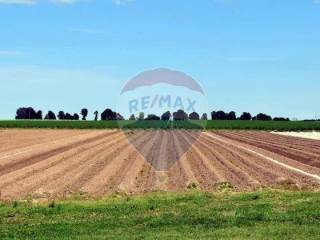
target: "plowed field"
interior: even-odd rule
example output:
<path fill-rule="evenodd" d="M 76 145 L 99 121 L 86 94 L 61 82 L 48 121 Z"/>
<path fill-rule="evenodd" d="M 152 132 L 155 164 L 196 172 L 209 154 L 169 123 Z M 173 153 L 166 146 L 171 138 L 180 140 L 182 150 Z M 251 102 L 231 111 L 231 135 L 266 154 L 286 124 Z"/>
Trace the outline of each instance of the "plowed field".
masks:
<path fill-rule="evenodd" d="M 116 192 L 139 193 L 154 191 L 184 191 L 191 188 L 197 188 L 209 191 L 223 190 L 223 188 L 231 188 L 235 191 L 248 191 L 263 187 L 285 187 L 301 189 L 320 189 L 320 141 L 276 135 L 266 132 L 244 131 L 219 131 L 205 132 L 176 130 L 168 131 L 157 130 L 152 131 L 88 130 L 0 130 L 0 190 L 2 199 L 15 199 L 28 197 L 37 198 L 58 198 L 78 194 L 94 196 L 100 196 Z"/>

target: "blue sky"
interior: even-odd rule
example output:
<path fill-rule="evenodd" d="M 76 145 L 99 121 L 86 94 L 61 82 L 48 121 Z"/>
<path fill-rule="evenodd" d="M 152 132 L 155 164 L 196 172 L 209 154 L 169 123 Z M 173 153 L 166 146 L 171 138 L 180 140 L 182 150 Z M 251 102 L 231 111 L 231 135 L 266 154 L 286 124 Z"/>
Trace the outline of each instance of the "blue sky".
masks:
<path fill-rule="evenodd" d="M 108 107 L 114 108 L 121 88 L 129 79 L 144 70 L 164 67 L 180 70 L 188 74 L 201 83 L 208 96 L 210 109 L 241 112 L 248 111 L 253 113 L 264 112 L 277 116 L 304 118 L 320 117 L 319 97 L 320 93 L 320 1 L 316 0 L 178 0 L 82 0 L 0 0 L 0 78 L 1 84 L 0 119 L 12 119 L 17 108 L 21 106 L 32 106 L 37 109 L 59 111 L 78 112 L 83 107 L 87 107 L 91 112 L 92 119 L 94 110 L 102 110 Z"/>

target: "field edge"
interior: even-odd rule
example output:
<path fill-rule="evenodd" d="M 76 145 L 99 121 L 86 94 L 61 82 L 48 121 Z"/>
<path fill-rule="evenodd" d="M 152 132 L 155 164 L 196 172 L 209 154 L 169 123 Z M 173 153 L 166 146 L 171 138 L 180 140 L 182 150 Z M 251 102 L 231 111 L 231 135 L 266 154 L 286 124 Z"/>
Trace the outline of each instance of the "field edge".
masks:
<path fill-rule="evenodd" d="M 292 121 L 288 122 L 284 121 L 252 121 L 230 120 L 219 120 L 197 121 L 143 121 L 131 121 L 127 120 L 121 121 L 61 121 L 39 120 L 0 120 L 0 129 L 21 128 L 29 128 L 68 129 L 117 129 L 121 128 L 126 129 L 183 129 L 214 130 L 216 129 L 229 130 L 255 130 L 278 131 L 305 131 L 320 130 L 320 121 Z"/>
<path fill-rule="evenodd" d="M 17 202 L 9 202 L 0 204 L 0 239 L 24 239 L 29 238 L 44 239 L 105 239 L 107 235 L 109 239 L 182 239 L 206 239 L 211 238 L 228 239 L 237 237 L 237 239 L 265 239 L 266 235 L 270 239 L 283 239 L 284 234 L 289 239 L 316 239 L 320 233 L 320 192 L 302 192 L 271 190 L 266 190 L 248 193 L 215 193 L 192 191 L 183 194 L 171 193 L 149 193 L 145 195 L 131 197 L 117 194 L 111 197 L 92 200 L 75 199 L 71 200 L 43 203 Z"/>

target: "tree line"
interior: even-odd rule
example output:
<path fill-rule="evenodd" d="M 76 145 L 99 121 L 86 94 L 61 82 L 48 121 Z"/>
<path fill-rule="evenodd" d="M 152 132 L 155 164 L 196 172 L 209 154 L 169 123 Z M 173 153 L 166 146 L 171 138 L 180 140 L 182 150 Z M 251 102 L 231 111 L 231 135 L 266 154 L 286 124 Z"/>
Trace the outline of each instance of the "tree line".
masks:
<path fill-rule="evenodd" d="M 43 116 L 43 112 L 40 110 L 36 111 L 31 107 L 24 107 L 17 109 L 15 119 L 20 120 L 81 120 L 86 121 L 89 113 L 87 108 L 82 108 L 79 114 L 77 113 L 71 113 L 60 111 L 56 115 L 53 111 L 49 111 Z M 208 115 L 205 113 L 200 116 L 197 112 L 193 112 L 189 114 L 182 110 L 177 111 L 172 113 L 168 111 L 159 116 L 152 114 L 146 115 L 142 112 L 137 116 L 132 114 L 128 120 L 161 120 L 166 121 L 173 120 L 177 121 L 190 120 L 209 120 Z M 277 117 L 273 118 L 269 115 L 262 113 L 257 114 L 256 116 L 252 116 L 249 112 L 244 112 L 239 116 L 237 116 L 236 112 L 232 111 L 227 113 L 221 110 L 219 111 L 211 111 L 211 120 L 244 120 L 248 121 L 252 120 L 265 121 L 290 121 L 289 118 Z M 109 108 L 100 113 L 100 120 L 126 120 L 120 113 L 115 112 Z M 99 112 L 94 110 L 94 120 L 97 121 L 99 120 Z"/>

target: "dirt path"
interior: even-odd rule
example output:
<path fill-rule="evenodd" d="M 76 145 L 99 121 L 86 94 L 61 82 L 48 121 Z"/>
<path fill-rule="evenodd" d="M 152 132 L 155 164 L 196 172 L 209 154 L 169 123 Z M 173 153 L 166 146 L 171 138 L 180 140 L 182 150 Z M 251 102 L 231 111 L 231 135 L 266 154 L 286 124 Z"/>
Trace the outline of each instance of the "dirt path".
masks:
<path fill-rule="evenodd" d="M 320 140 L 320 133 L 319 131 L 315 132 L 317 131 L 314 131 L 310 132 L 272 132 L 273 134 L 277 134 L 286 136 L 290 136 L 294 137 L 303 138 L 309 139 Z"/>

